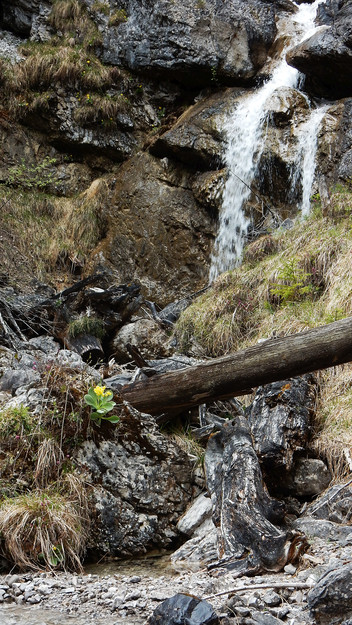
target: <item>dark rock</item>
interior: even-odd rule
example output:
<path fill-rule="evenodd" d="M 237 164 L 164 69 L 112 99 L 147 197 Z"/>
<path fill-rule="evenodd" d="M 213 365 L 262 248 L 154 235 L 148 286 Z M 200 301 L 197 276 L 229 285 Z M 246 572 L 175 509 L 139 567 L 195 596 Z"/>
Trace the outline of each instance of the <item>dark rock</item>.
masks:
<path fill-rule="evenodd" d="M 223 119 L 235 106 L 237 95 L 242 92 L 237 89 L 229 89 L 223 92 L 213 94 L 200 100 L 192 106 L 180 117 L 172 128 L 158 138 L 150 148 L 151 152 L 160 158 L 167 156 L 178 160 L 195 169 L 207 170 L 212 169 L 217 169 L 221 164 L 223 157 L 225 137 L 223 130 Z"/>
<path fill-rule="evenodd" d="M 337 625 L 352 616 L 352 564 L 348 563 L 334 570 L 325 573 L 318 581 L 314 588 L 309 592 L 307 597 L 308 605 L 316 621 L 320 625 Z"/>
<path fill-rule="evenodd" d="M 250 622 L 254 625 L 282 625 L 283 622 L 277 618 L 272 615 L 268 613 L 262 612 L 254 611 L 251 613 L 251 617 Z"/>
<path fill-rule="evenodd" d="M 198 3 L 191 0 L 186 0 L 182 3 L 175 3 L 169 0 L 158 0 L 151 5 L 147 5 L 141 0 L 135 0 L 126 4 L 127 19 L 115 27 L 106 28 L 103 46 L 103 60 L 109 63 L 125 66 L 134 71 L 153 74 L 173 79 L 187 86 L 195 87 L 210 84 L 212 80 L 230 84 L 252 78 L 264 63 L 270 46 L 276 36 L 275 9 L 274 4 L 256 0 L 249 0 L 245 5 L 238 0 L 230 0 L 225 5 L 214 0 L 204 0 Z"/>
<path fill-rule="evenodd" d="M 293 469 L 294 453 L 304 451 L 311 435 L 311 424 L 315 407 L 316 383 L 314 376 L 308 375 L 267 385 L 258 389 L 253 403 L 248 411 L 248 419 L 254 442 L 254 447 L 269 479 L 276 485 L 282 481 L 284 486 L 288 470 Z"/>
<path fill-rule="evenodd" d="M 304 533 L 308 536 L 316 536 L 323 539 L 337 542 L 341 545 L 344 546 L 352 543 L 352 526 L 348 525 L 340 525 L 327 520 L 317 519 L 308 516 L 304 516 L 294 521 L 293 526 L 298 530 Z"/>
<path fill-rule="evenodd" d="M 161 603 L 156 609 L 152 615 L 148 620 L 148 625 L 219 625 L 219 618 L 209 603 L 192 596 L 180 593 Z"/>
<path fill-rule="evenodd" d="M 33 18 L 39 11 L 40 0 L 15 0 L 14 2 L 8 3 L 2 3 L 1 10 L 1 21 L 4 27 L 22 36 L 29 36 L 32 26 Z"/>
<path fill-rule="evenodd" d="M 322 23 L 333 21 L 333 25 L 324 27 L 307 40 L 291 49 L 287 55 L 287 62 L 301 71 L 308 77 L 307 86 L 311 92 L 322 97 L 335 98 L 348 97 L 352 95 L 352 51 L 351 47 L 352 37 L 352 7 L 349 0 L 343 0 L 338 3 L 330 3 L 330 8 L 334 7 L 329 17 L 322 15 Z"/>
<path fill-rule="evenodd" d="M 93 543 L 98 551 L 112 555 L 128 555 L 146 552 L 154 547 L 168 547 L 178 534 L 176 523 L 188 504 L 192 494 L 192 466 L 190 460 L 174 441 L 159 432 L 153 419 L 134 410 L 126 408 L 118 426 L 110 429 L 110 438 L 97 441 L 85 441 L 78 453 L 79 462 L 87 468 L 93 485 L 93 498 L 96 518 L 93 531 Z"/>
<path fill-rule="evenodd" d="M 9 369 L 5 370 L 0 380 L 0 391 L 10 391 L 14 394 L 17 389 L 24 386 L 28 386 L 34 384 L 40 380 L 40 373 L 33 369 L 23 369 L 19 370 Z"/>

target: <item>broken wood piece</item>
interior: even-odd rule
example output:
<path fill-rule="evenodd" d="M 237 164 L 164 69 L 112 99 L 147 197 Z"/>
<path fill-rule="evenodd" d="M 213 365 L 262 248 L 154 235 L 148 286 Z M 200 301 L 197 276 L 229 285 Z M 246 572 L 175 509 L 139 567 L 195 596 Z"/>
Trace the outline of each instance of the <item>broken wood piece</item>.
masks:
<path fill-rule="evenodd" d="M 103 361 L 105 357 L 101 342 L 99 338 L 92 335 L 84 334 L 70 339 L 66 341 L 68 348 L 74 351 L 80 355 L 84 361 L 90 364 L 95 364 L 100 361 Z"/>
<path fill-rule="evenodd" d="M 210 360 L 200 364 L 176 371 L 170 372 L 123 387 L 121 391 L 122 397 L 140 411 L 156 415 L 162 413 L 178 413 L 188 408 L 219 399 L 225 399 L 248 393 L 251 388 L 272 382 L 352 361 L 352 318 L 347 318 L 340 321 L 289 336 L 268 340 L 233 354 Z"/>

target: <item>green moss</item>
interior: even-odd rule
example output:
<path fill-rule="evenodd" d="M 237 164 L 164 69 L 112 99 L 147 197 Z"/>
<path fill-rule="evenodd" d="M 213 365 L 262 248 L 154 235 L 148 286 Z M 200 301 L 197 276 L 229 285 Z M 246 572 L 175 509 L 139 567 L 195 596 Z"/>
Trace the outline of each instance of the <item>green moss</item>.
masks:
<path fill-rule="evenodd" d="M 29 434 L 33 432 L 36 426 L 36 420 L 27 407 L 19 406 L 0 411 L 0 438 L 16 437 L 20 438 L 21 436 Z"/>

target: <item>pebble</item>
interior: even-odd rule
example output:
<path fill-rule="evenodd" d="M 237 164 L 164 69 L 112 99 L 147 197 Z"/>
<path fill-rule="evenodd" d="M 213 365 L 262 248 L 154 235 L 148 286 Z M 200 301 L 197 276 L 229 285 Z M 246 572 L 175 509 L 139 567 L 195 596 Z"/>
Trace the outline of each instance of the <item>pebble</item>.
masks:
<path fill-rule="evenodd" d="M 296 588 L 285 588 L 278 590 L 274 588 L 251 589 L 251 585 L 261 583 L 267 585 L 280 583 L 307 582 L 313 586 L 329 567 L 344 563 L 350 557 L 347 551 L 317 537 L 312 542 L 308 553 L 311 557 L 302 559 L 298 571 L 296 566 L 289 565 L 280 573 L 237 578 L 230 572 L 216 577 L 204 569 L 198 572 L 185 572 L 173 576 L 168 574 L 158 577 L 136 575 L 76 575 L 56 572 L 55 576 L 47 572 L 0 576 L 0 623 L 10 624 L 11 620 L 5 621 L 3 616 L 11 607 L 23 614 L 38 614 L 38 609 L 54 617 L 36 621 L 33 616 L 33 623 L 55 623 L 67 625 L 67 614 L 72 625 L 143 625 L 159 603 L 179 592 L 191 593 L 201 598 L 228 590 L 230 595 L 212 596 L 207 600 L 219 614 L 225 614 L 222 624 L 236 625 L 313 625 L 314 621 L 309 612 L 306 599 L 308 590 Z M 13 624 L 32 623 L 26 616 L 24 620 L 14 618 Z M 249 586 L 248 590 L 236 593 L 235 586 Z M 63 621 L 56 618 L 61 614 Z"/>

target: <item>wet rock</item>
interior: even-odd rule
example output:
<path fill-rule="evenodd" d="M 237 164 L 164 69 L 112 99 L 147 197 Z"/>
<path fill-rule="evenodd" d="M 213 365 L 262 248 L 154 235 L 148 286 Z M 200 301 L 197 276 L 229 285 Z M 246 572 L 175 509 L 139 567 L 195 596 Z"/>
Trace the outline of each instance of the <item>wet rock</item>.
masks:
<path fill-rule="evenodd" d="M 220 621 L 217 615 L 210 604 L 206 602 L 191 596 L 182 594 L 178 594 L 163 602 L 157 607 L 153 614 L 148 620 L 148 625 L 219 625 Z"/>
<path fill-rule="evenodd" d="M 276 34 L 275 11 L 273 6 L 259 0 L 252 0 L 245 6 L 237 0 L 232 0 L 224 5 L 218 3 L 214 0 L 206 0 L 198 4 L 188 0 L 181 4 L 167 0 L 154 2 L 152 7 L 146 7 L 142 0 L 126 5 L 126 19 L 114 27 L 106 28 L 104 33 L 103 58 L 108 63 L 126 66 L 132 70 L 167 77 L 192 87 L 210 84 L 212 79 L 231 83 L 253 77 L 266 60 L 268 50 Z"/>
<path fill-rule="evenodd" d="M 159 432 L 153 419 L 129 409 L 116 428 L 112 429 L 111 439 L 98 441 L 85 441 L 78 453 L 78 460 L 88 471 L 93 484 L 93 497 L 96 519 L 93 531 L 92 544 L 98 551 L 112 555 L 126 555 L 145 553 L 148 549 L 166 547 L 177 537 L 176 522 L 188 504 L 192 494 L 192 467 L 188 458 L 175 442 Z"/>
<path fill-rule="evenodd" d="M 352 8 L 349 0 L 343 0 L 339 4 L 335 4 L 332 17 L 333 25 L 325 25 L 309 39 L 291 49 L 287 55 L 288 63 L 303 72 L 308 78 L 307 85 L 311 92 L 317 95 L 329 98 L 337 98 L 348 97 L 352 95 L 352 77 L 351 64 L 352 54 L 351 48 L 352 34 Z M 331 21 L 323 16 L 322 23 Z"/>
<path fill-rule="evenodd" d="M 352 564 L 348 563 L 323 575 L 318 581 L 316 585 L 308 594 L 308 605 L 317 623 L 321 625 L 326 624 L 333 625 L 341 623 L 341 621 L 352 617 Z"/>

